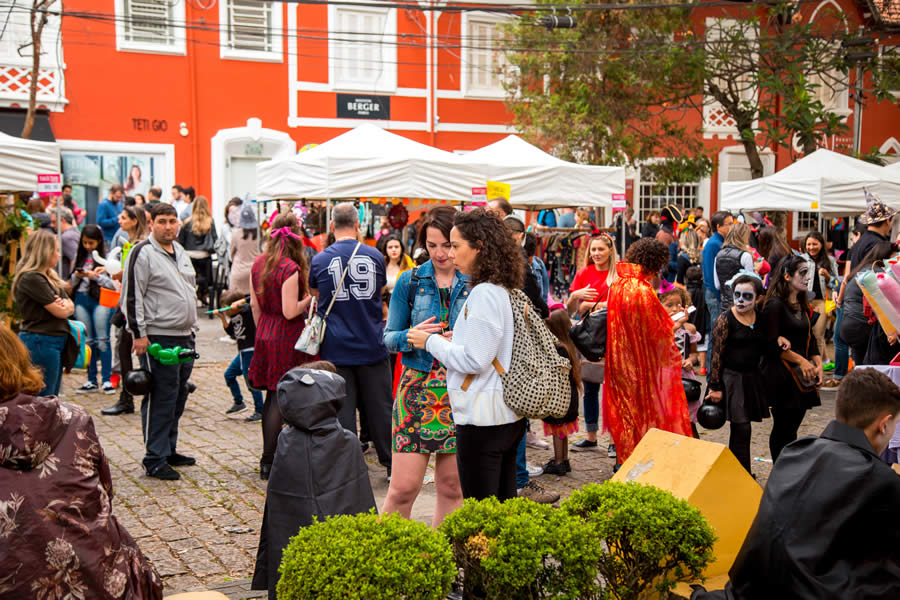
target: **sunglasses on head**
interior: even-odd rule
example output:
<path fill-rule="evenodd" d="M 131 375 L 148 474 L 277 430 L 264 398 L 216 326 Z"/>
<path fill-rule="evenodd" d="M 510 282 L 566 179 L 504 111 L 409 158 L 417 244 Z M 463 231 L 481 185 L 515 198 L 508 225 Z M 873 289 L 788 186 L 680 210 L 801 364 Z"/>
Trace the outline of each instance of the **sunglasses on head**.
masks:
<path fill-rule="evenodd" d="M 734 300 L 738 300 L 742 299 L 746 301 L 753 301 L 757 295 L 753 292 L 744 292 L 734 291 Z"/>

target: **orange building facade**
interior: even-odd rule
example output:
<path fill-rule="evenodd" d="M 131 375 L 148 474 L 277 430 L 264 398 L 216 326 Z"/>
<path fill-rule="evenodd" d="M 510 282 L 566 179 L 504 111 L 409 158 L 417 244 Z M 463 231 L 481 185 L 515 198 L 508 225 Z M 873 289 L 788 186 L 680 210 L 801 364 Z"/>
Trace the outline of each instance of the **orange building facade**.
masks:
<path fill-rule="evenodd" d="M 302 4 L 245 0 L 65 0 L 62 18 L 51 12 L 44 35 L 38 103 L 49 110 L 49 127 L 62 148 L 64 179 L 73 184 L 76 200 L 91 209 L 113 183 L 126 183 L 127 193 L 145 192 L 151 184 L 162 186 L 166 197 L 172 184 L 190 185 L 211 200 L 218 221 L 229 197 L 254 193 L 256 162 L 291 155 L 308 143 L 321 143 L 361 123 L 372 122 L 407 137 L 450 151 L 468 152 L 515 132 L 498 72 L 503 57 L 491 49 L 499 34 L 498 23 L 509 16 L 490 11 L 509 3 L 502 0 L 480 1 L 474 11 L 422 10 L 432 4 L 411 2 L 408 9 L 365 2 L 341 4 Z M 689 118 L 702 125 L 705 144 L 719 159 L 718 171 L 704 180 L 661 188 L 642 178 L 640 169 L 628 170 L 628 194 L 640 214 L 671 202 L 715 210 L 720 182 L 749 178 L 749 168 L 732 126 L 712 105 Z M 27 80 L 31 61 L 27 47 L 29 11 L 15 4 L 0 44 L 0 107 L 21 107 L 27 104 Z M 861 149 L 876 149 L 900 157 L 900 111 L 895 103 L 868 102 L 864 108 Z M 831 10 L 842 10 L 852 22 L 900 25 L 900 16 L 879 13 L 853 0 L 826 0 L 802 4 L 804 18 L 815 19 Z M 791 152 L 780 149 L 763 153 L 767 174 L 792 163 Z M 828 104 L 852 120 L 853 105 L 848 89 L 827 97 Z M 725 7 L 698 12 L 697 31 L 702 31 L 708 19 L 727 17 Z M 881 44 L 900 44 L 900 34 L 878 33 Z M 792 229 L 797 233 L 810 224 L 803 215 L 795 215 Z M 834 139 L 827 144 L 833 148 L 847 148 L 850 139 Z M 0 24 L 7 9 L 0 1 Z"/>

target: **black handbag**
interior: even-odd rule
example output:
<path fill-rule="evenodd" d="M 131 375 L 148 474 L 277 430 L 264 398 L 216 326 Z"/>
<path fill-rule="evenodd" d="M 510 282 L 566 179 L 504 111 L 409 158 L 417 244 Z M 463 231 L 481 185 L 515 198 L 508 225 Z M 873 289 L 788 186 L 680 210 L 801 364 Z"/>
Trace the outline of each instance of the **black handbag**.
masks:
<path fill-rule="evenodd" d="M 589 362 L 596 362 L 602 360 L 606 354 L 607 331 L 607 312 L 606 308 L 593 312 L 598 303 L 595 303 L 594 307 L 577 323 L 570 330 L 570 335 L 576 347 Z"/>

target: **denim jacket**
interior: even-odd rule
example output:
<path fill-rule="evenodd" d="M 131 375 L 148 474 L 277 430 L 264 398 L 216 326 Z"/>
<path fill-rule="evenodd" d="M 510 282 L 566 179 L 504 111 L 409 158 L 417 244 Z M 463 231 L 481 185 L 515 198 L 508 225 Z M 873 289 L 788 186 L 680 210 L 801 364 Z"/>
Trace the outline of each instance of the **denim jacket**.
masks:
<path fill-rule="evenodd" d="M 428 373 L 433 365 L 433 356 L 425 350 L 414 349 L 407 341 L 407 333 L 410 327 L 418 324 L 433 316 L 440 320 L 440 296 L 434 275 L 433 265 L 430 260 L 417 268 L 418 286 L 411 312 L 409 305 L 409 285 L 414 269 L 406 271 L 400 274 L 391 295 L 388 318 L 384 333 L 384 342 L 389 351 L 402 353 L 401 362 L 404 366 Z M 457 271 L 452 286 L 448 329 L 452 329 L 457 317 L 469 294 L 468 278 Z"/>

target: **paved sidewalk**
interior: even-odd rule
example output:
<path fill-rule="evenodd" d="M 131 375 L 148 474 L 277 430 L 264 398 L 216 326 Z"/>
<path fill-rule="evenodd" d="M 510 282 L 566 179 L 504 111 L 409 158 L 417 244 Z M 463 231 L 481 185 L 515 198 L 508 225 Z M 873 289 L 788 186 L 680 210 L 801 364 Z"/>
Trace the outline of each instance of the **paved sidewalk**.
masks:
<path fill-rule="evenodd" d="M 220 586 L 231 598 L 256 597 L 248 593 L 247 579 L 252 573 L 264 503 L 265 483 L 258 479 L 258 462 L 261 449 L 261 426 L 243 422 L 250 410 L 228 417 L 223 413 L 232 403 L 222 375 L 236 347 L 218 340 L 222 328 L 203 325 L 200 344 L 201 361 L 195 366 L 193 380 L 199 388 L 190 398 L 180 426 L 179 452 L 198 458 L 196 466 L 181 468 L 182 480 L 168 483 L 144 476 L 141 465 L 143 450 L 139 413 L 117 417 L 101 416 L 100 409 L 115 402 L 116 397 L 99 394 L 79 395 L 73 391 L 85 381 L 82 372 L 65 376 L 63 390 L 68 400 L 85 406 L 94 417 L 95 425 L 110 464 L 114 480 L 114 513 L 139 543 L 166 582 L 166 594 Z M 540 476 L 538 483 L 565 496 L 586 483 L 604 481 L 612 476 L 613 461 L 606 458 L 607 436 L 602 436 L 600 450 L 569 454 L 574 472 L 564 477 Z M 834 392 L 822 392 L 823 406 L 809 413 L 801 429 L 801 434 L 819 434 L 833 414 Z M 370 450 L 366 455 L 377 503 L 381 506 L 388 488 L 384 471 Z M 434 483 L 426 483 L 414 509 L 413 518 L 430 523 L 434 502 Z M 768 458 L 769 421 L 754 429 L 752 456 Z M 543 464 L 551 457 L 551 451 L 529 449 L 528 462 Z M 767 462 L 754 462 L 755 472 L 763 486 L 772 466 Z M 727 443 L 727 428 L 701 434 L 703 439 Z M 533 431 L 542 432 L 540 422 L 534 422 Z"/>

